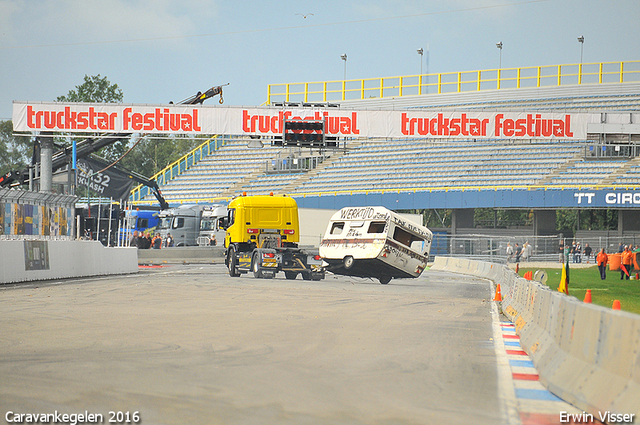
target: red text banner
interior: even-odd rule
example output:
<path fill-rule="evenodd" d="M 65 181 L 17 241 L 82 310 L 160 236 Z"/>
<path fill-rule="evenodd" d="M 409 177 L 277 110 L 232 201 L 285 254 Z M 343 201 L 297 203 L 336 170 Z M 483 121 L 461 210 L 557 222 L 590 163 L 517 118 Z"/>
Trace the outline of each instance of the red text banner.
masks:
<path fill-rule="evenodd" d="M 156 105 L 20 102 L 15 101 L 13 108 L 13 119 L 14 131 L 23 132 L 108 133 L 191 134 L 282 135 L 284 120 L 324 120 L 327 136 L 346 137 L 409 137 L 487 139 L 586 139 L 587 124 L 600 122 L 600 114 L 515 112 L 433 111 L 389 111 L 351 110 L 336 108 L 293 108 L 257 107 L 253 108 L 180 105 Z"/>

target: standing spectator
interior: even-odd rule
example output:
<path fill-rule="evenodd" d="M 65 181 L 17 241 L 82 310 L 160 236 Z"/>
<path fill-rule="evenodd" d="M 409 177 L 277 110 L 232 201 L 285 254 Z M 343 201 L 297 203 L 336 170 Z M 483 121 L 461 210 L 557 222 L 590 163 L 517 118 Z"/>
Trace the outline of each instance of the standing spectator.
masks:
<path fill-rule="evenodd" d="M 533 248 L 531 244 L 527 241 L 526 243 L 527 247 L 526 246 L 527 253 L 527 257 L 529 261 L 531 261 L 533 252 Z"/>
<path fill-rule="evenodd" d="M 521 252 L 522 254 L 522 248 L 516 242 L 515 247 L 516 264 L 520 262 Z"/>
<path fill-rule="evenodd" d="M 165 241 L 165 247 L 173 247 L 174 245 L 174 243 L 172 235 L 169 233 L 167 233 L 167 237 Z"/>
<path fill-rule="evenodd" d="M 147 249 L 150 247 L 148 246 L 147 245 L 147 235 L 141 232 L 139 233 L 138 244 L 138 248 L 143 249 Z"/>
<path fill-rule="evenodd" d="M 156 233 L 152 241 L 152 245 L 153 249 L 161 249 L 162 245 L 162 238 L 159 233 Z"/>
<path fill-rule="evenodd" d="M 630 275 L 632 270 L 632 257 L 633 255 L 626 245 L 623 252 L 621 256 L 621 264 L 622 262 L 621 271 L 621 280 L 626 278 L 628 280 L 630 279 Z"/>
<path fill-rule="evenodd" d="M 582 248 L 580 242 L 577 242 L 576 246 L 575 257 L 577 261 L 575 262 L 580 263 L 581 263 L 582 257 Z"/>
<path fill-rule="evenodd" d="M 559 262 L 562 263 L 564 262 L 564 243 L 562 239 L 561 239 L 559 243 Z"/>
<path fill-rule="evenodd" d="M 600 273 L 601 280 L 605 280 L 606 278 L 606 266 L 608 262 L 608 256 L 605 252 L 605 250 L 603 247 L 598 255 L 597 254 L 596 262 L 598 266 Z"/>
<path fill-rule="evenodd" d="M 577 261 L 576 252 L 576 243 L 577 242 L 573 241 L 570 252 L 572 256 L 573 262 L 574 263 L 578 262 Z"/>
<path fill-rule="evenodd" d="M 620 253 L 624 252 L 625 247 L 621 241 L 619 245 L 618 253 Z"/>
<path fill-rule="evenodd" d="M 586 258 L 586 263 L 589 264 L 591 253 L 592 255 L 592 249 L 587 242 L 585 245 L 584 251 L 584 255 Z"/>
<path fill-rule="evenodd" d="M 522 249 L 522 257 L 524 262 L 525 262 L 529 261 L 530 255 L 530 246 L 528 242 L 528 241 L 524 243 Z"/>
<path fill-rule="evenodd" d="M 139 240 L 138 232 L 139 231 L 135 230 L 131 239 L 130 240 L 129 246 L 132 247 L 138 247 L 138 238 Z"/>
<path fill-rule="evenodd" d="M 142 249 L 149 249 L 151 246 L 151 237 L 149 233 L 147 233 L 143 235 L 145 236 L 139 239 L 139 247 Z"/>
<path fill-rule="evenodd" d="M 514 252 L 513 248 L 509 242 L 507 245 L 506 251 L 507 259 L 507 264 L 509 261 L 510 263 L 513 257 L 514 253 Z"/>

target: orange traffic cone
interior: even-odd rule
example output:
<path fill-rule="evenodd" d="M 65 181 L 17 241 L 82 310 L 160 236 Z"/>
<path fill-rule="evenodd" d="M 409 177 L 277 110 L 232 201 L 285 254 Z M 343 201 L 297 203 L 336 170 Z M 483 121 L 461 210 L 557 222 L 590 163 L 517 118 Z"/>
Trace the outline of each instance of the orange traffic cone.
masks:
<path fill-rule="evenodd" d="M 613 307 L 612 305 L 613 310 L 621 310 L 621 305 L 619 300 L 614 300 L 613 303 Z"/>
<path fill-rule="evenodd" d="M 495 296 L 493 301 L 497 301 L 501 302 L 502 301 L 501 288 L 499 283 L 498 282 L 496 289 L 496 291 Z"/>
<path fill-rule="evenodd" d="M 592 303 L 591 289 L 587 289 L 584 300 L 585 303 Z"/>
<path fill-rule="evenodd" d="M 527 280 L 532 280 L 533 272 L 531 271 L 529 271 L 525 273 L 523 277 Z"/>

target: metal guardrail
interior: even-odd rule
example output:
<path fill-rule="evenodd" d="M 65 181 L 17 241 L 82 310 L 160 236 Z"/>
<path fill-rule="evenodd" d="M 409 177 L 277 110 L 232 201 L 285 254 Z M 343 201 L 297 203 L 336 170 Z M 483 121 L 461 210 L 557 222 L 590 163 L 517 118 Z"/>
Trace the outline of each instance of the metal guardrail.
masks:
<path fill-rule="evenodd" d="M 322 164 L 325 159 L 325 156 L 315 156 L 313 157 L 295 157 L 279 158 L 265 161 L 265 172 L 268 174 L 292 173 L 309 171 L 315 169 L 318 165 Z"/>
<path fill-rule="evenodd" d="M 398 97 L 416 95 L 470 92 L 486 90 L 517 88 L 532 88 L 573 85 L 636 82 L 640 82 L 640 61 L 623 61 L 539 66 L 535 67 L 507 68 L 458 72 L 438 73 L 363 79 L 359 79 L 273 84 L 268 85 L 267 99 L 266 104 L 270 105 L 274 102 L 335 102 L 347 100 L 361 100 L 373 98 Z"/>

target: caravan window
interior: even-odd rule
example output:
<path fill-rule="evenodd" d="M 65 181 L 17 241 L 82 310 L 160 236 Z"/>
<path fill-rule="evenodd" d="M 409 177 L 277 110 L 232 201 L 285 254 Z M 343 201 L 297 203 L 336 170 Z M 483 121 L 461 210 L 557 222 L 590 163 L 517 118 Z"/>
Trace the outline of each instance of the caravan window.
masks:
<path fill-rule="evenodd" d="M 374 222 L 371 222 L 368 229 L 368 233 L 371 233 L 380 234 L 384 233 L 385 229 L 386 222 L 382 221 L 383 222 L 372 221 Z"/>
<path fill-rule="evenodd" d="M 331 229 L 330 234 L 334 235 L 339 234 L 341 234 L 344 228 L 344 222 L 334 222 L 332 225 Z"/>
<path fill-rule="evenodd" d="M 417 236 L 410 233 L 399 227 L 396 227 L 394 232 L 393 239 L 410 248 L 417 251 L 422 252 L 422 249 L 424 240 Z"/>

